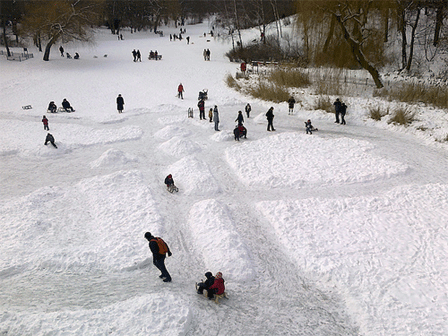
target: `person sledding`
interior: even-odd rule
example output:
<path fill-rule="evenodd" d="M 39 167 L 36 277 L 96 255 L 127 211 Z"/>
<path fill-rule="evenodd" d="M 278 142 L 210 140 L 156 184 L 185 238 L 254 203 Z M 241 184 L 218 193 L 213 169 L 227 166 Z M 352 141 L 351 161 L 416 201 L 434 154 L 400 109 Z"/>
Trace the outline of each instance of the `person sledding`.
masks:
<path fill-rule="evenodd" d="M 308 119 L 305 123 L 306 130 L 306 134 L 312 134 L 312 131 L 318 131 L 318 129 L 313 127 L 310 119 Z"/>
<path fill-rule="evenodd" d="M 62 103 L 62 107 L 64 108 L 66 112 L 74 112 L 74 109 L 73 108 L 67 100 L 67 99 L 64 98 Z"/>
<path fill-rule="evenodd" d="M 210 286 L 208 290 L 204 290 L 203 292 L 205 296 L 207 296 L 210 300 L 214 298 L 215 295 L 220 295 L 224 294 L 225 290 L 224 279 L 222 278 L 222 274 L 223 273 L 220 272 L 216 273 L 215 278 L 213 285 Z"/>
<path fill-rule="evenodd" d="M 175 186 L 174 181 L 171 174 L 169 174 L 165 179 L 165 183 L 167 187 L 167 190 L 172 193 L 175 191 L 177 192 L 178 190 L 179 189 Z"/>
<path fill-rule="evenodd" d="M 215 278 L 212 274 L 211 272 L 206 272 L 205 275 L 206 279 L 205 281 L 201 280 L 203 282 L 197 283 L 196 282 L 196 287 L 197 293 L 202 295 L 204 291 L 205 290 L 209 290 L 210 287 L 214 284 Z"/>

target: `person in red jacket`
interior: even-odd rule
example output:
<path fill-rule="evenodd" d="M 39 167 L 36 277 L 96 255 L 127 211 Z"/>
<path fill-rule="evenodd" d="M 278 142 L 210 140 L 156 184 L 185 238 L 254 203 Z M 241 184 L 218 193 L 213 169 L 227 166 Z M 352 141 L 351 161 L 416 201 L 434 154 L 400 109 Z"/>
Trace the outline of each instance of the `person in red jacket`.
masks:
<path fill-rule="evenodd" d="M 49 130 L 48 121 L 48 120 L 44 114 L 43 117 L 42 121 L 44 126 L 44 130 Z"/>
<path fill-rule="evenodd" d="M 207 296 L 210 300 L 214 297 L 215 293 L 216 295 L 220 295 L 224 293 L 225 289 L 224 280 L 222 277 L 222 273 L 220 272 L 218 272 L 215 276 L 215 280 L 212 286 L 210 286 L 207 292 Z"/>
<path fill-rule="evenodd" d="M 178 87 L 178 98 L 179 98 L 183 99 L 183 95 L 184 89 L 182 83 L 180 83 Z"/>

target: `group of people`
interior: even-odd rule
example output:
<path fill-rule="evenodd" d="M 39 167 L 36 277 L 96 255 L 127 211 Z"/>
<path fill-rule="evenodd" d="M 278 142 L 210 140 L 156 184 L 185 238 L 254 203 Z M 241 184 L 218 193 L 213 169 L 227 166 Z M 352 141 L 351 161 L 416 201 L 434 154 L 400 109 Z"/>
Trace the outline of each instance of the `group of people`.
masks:
<path fill-rule="evenodd" d="M 343 125 L 346 125 L 345 117 L 347 109 L 347 107 L 345 103 L 341 102 L 339 98 L 338 97 L 334 103 L 335 111 L 335 116 L 336 118 L 335 123 L 339 123 Z M 340 116 L 341 118 L 341 119 L 339 118 Z"/>
<path fill-rule="evenodd" d="M 210 61 L 210 57 L 211 53 L 209 49 L 204 49 L 203 52 L 203 56 L 205 61 Z"/>
<path fill-rule="evenodd" d="M 153 257 L 153 263 L 161 273 L 159 276 L 164 282 L 171 282 L 172 278 L 165 265 L 166 256 L 171 257 L 172 253 L 167 243 L 162 238 L 153 236 L 151 232 L 146 232 L 143 237 L 149 241 L 149 248 Z M 197 294 L 202 294 L 211 299 L 216 295 L 222 295 L 225 291 L 224 279 L 221 272 L 217 272 L 214 277 L 211 272 L 205 272 L 206 280 L 196 285 Z"/>
<path fill-rule="evenodd" d="M 68 99 L 64 98 L 61 105 L 62 105 L 62 108 L 65 109 L 66 112 L 74 112 L 74 110 L 73 108 L 67 100 Z M 53 102 L 55 101 L 50 101 L 47 111 L 51 113 L 56 113 L 57 111 L 57 105 Z"/>
<path fill-rule="evenodd" d="M 151 60 L 158 60 L 159 57 L 158 52 L 156 49 L 153 53 L 152 49 L 149 53 L 148 59 Z"/>
<path fill-rule="evenodd" d="M 62 58 L 63 56 L 64 58 L 64 49 L 62 45 L 59 48 L 59 50 Z M 78 52 L 75 52 L 75 54 L 73 58 L 75 59 L 79 59 L 80 56 L 79 56 Z M 65 56 L 68 58 L 66 59 L 70 59 L 72 58 L 70 54 L 67 52 L 66 54 L 65 52 Z"/>
<path fill-rule="evenodd" d="M 133 61 L 136 62 L 140 61 L 141 63 L 141 55 L 140 50 L 135 50 L 135 48 L 132 52 L 133 57 Z"/>

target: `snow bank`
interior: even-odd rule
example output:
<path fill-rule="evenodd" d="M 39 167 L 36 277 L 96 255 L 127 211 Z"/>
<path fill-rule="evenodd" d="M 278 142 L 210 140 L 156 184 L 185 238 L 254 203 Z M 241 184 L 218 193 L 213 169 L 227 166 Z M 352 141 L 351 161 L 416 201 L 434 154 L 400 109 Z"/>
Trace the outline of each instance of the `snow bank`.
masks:
<path fill-rule="evenodd" d="M 323 183 L 330 184 L 364 182 L 386 178 L 405 173 L 409 169 L 407 165 L 378 157 L 368 153 L 374 146 L 366 141 L 347 138 L 327 139 L 304 134 L 288 133 L 283 133 L 256 141 L 244 143 L 240 146 L 236 146 L 226 149 L 225 155 L 229 164 L 235 171 L 242 182 L 249 186 L 256 185 L 267 187 L 290 187 L 299 188 L 308 183 Z"/>
<path fill-rule="evenodd" d="M 58 312 L 42 313 L 9 313 L 5 312 L 0 315 L 0 330 L 11 335 L 33 335 L 37 336 L 44 335 L 88 335 L 92 336 L 99 335 L 170 335 L 174 336 L 185 335 L 190 325 L 192 314 L 186 302 L 170 294 L 152 294 L 134 298 L 99 309 L 62 310 Z"/>
<path fill-rule="evenodd" d="M 87 271 L 91 268 L 118 269 L 135 265 L 149 254 L 143 236 L 146 231 L 162 232 L 161 219 L 150 191 L 145 184 L 141 173 L 137 171 L 122 172 L 86 179 L 71 187 L 64 188 L 46 187 L 38 190 L 24 197 L 13 199 L 0 207 L 0 220 L 3 224 L 0 236 L 0 269 L 27 264 L 31 267 L 45 267 L 51 269 L 79 269 L 79 271 Z"/>
<path fill-rule="evenodd" d="M 111 167 L 127 165 L 129 163 L 138 162 L 137 158 L 127 154 L 122 151 L 114 149 L 109 149 L 102 154 L 98 159 L 90 163 L 91 168 Z"/>
<path fill-rule="evenodd" d="M 212 174 L 207 163 L 191 155 L 180 160 L 168 167 L 166 174 L 172 174 L 176 185 L 184 195 L 214 195 L 220 192 L 221 190 L 216 180 Z"/>
<path fill-rule="evenodd" d="M 170 139 L 175 136 L 180 137 L 186 137 L 190 135 L 191 133 L 192 132 L 182 127 L 174 125 L 168 125 L 154 134 L 154 137 L 158 138 L 165 141 Z"/>
<path fill-rule="evenodd" d="M 446 315 L 448 311 L 448 286 L 445 280 L 448 276 L 448 267 L 445 260 L 448 249 L 448 185 L 418 185 L 399 187 L 377 197 L 362 197 L 339 199 L 326 199 L 318 198 L 257 203 L 258 210 L 264 214 L 276 231 L 278 237 L 288 249 L 300 268 L 306 271 L 309 277 L 331 286 L 335 285 L 348 298 L 347 307 L 361 324 L 361 335 L 410 335 L 425 334 L 431 330 L 431 334 L 446 334 Z"/>
<path fill-rule="evenodd" d="M 215 270 L 215 272 L 222 271 L 224 279 L 234 282 L 246 282 L 252 280 L 255 276 L 256 272 L 247 247 L 237 230 L 226 206 L 213 199 L 196 202 L 190 210 L 188 221 L 197 253 L 202 255 L 205 262 L 206 269 Z"/>
<path fill-rule="evenodd" d="M 196 143 L 190 140 L 181 138 L 176 136 L 160 145 L 159 148 L 166 153 L 170 155 L 178 157 L 182 157 L 188 155 L 201 151 L 200 146 Z"/>

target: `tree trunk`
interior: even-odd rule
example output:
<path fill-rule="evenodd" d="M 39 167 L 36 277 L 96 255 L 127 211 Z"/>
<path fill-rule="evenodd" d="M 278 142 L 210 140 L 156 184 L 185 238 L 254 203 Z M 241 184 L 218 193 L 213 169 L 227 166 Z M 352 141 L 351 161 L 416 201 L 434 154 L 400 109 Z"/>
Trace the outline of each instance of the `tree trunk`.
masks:
<path fill-rule="evenodd" d="M 334 34 L 335 22 L 335 18 L 332 14 L 331 19 L 330 26 L 328 34 L 323 47 L 323 53 L 327 53 L 327 50 L 329 46 L 329 44 Z"/>
<path fill-rule="evenodd" d="M 409 58 L 406 66 L 406 70 L 409 71 L 411 67 L 411 64 L 413 59 L 413 55 L 415 38 L 415 34 L 419 19 L 420 13 L 420 8 L 417 8 L 417 13 L 415 21 L 413 25 L 412 26 L 411 38 L 409 54 Z"/>
<path fill-rule="evenodd" d="M 434 39 L 433 44 L 436 48 L 438 46 L 439 42 L 439 38 L 441 29 L 443 22 L 444 15 L 443 14 L 443 6 L 439 6 L 437 9 L 436 16 L 436 22 L 434 34 Z"/>
<path fill-rule="evenodd" d="M 402 37 L 401 45 L 402 55 L 402 69 L 404 69 L 407 63 L 407 54 L 406 50 L 407 46 L 406 29 L 405 11 L 403 10 L 401 14 L 400 15 L 400 29 Z"/>
<path fill-rule="evenodd" d="M 49 40 L 49 41 L 45 48 L 45 50 L 43 60 L 45 61 L 49 61 L 50 52 L 51 48 L 56 42 L 58 39 L 60 35 L 58 34 L 54 36 Z"/>
<path fill-rule="evenodd" d="M 349 43 L 352 52 L 355 58 L 361 66 L 369 72 L 373 79 L 377 88 L 382 88 L 383 86 L 378 70 L 370 64 L 363 54 L 359 43 L 352 38 L 349 33 L 341 19 L 341 17 L 336 15 L 335 18 L 343 32 L 344 39 Z"/>
<path fill-rule="evenodd" d="M 389 8 L 387 8 L 385 9 L 384 18 L 384 40 L 383 38 L 384 43 L 386 43 L 388 42 L 388 38 L 389 22 Z"/>
<path fill-rule="evenodd" d="M 7 20 L 2 20 L 3 22 L 3 37 L 7 53 L 7 56 L 10 57 L 11 55 L 11 54 L 8 43 L 6 32 L 6 23 L 5 21 Z"/>

